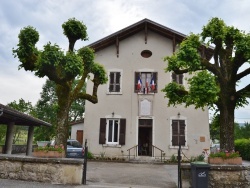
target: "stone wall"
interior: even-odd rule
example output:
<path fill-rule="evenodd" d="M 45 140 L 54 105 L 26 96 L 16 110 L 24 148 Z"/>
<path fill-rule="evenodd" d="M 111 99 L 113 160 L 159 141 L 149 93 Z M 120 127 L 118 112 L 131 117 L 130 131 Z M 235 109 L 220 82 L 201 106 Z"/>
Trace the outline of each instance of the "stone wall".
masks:
<path fill-rule="evenodd" d="M 210 167 L 208 179 L 208 188 L 249 188 L 250 186 L 250 179 L 249 174 L 250 170 L 250 166 L 236 165 L 210 165 Z M 192 187 L 192 177 L 190 164 L 182 164 L 181 166 L 181 170 L 182 188 L 188 188 Z"/>
<path fill-rule="evenodd" d="M 46 182 L 57 184 L 82 184 L 83 163 L 83 159 L 54 158 L 39 158 L 23 156 L 0 154 L 0 178 L 5 179 L 14 179 L 31 181 Z"/>

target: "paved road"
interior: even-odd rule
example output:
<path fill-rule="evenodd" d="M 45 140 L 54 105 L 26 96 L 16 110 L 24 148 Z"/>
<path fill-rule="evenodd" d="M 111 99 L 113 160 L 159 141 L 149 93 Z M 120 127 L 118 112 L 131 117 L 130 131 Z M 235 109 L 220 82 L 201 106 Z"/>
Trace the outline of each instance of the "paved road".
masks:
<path fill-rule="evenodd" d="M 177 180 L 177 165 L 165 165 L 143 164 L 122 163 L 102 162 L 88 162 L 87 173 L 87 185 L 79 185 L 75 186 L 69 185 L 55 185 L 47 183 L 31 182 L 16 180 L 0 179 L 0 188 L 63 188 L 124 188 L 176 188 Z"/>
<path fill-rule="evenodd" d="M 105 185 L 108 187 L 112 186 L 113 187 L 148 187 L 154 188 L 152 187 L 163 188 L 176 188 L 177 176 L 177 165 L 166 165 L 144 164 L 121 163 L 99 162 L 89 162 L 87 169 L 87 184 L 90 186 L 96 186 Z"/>

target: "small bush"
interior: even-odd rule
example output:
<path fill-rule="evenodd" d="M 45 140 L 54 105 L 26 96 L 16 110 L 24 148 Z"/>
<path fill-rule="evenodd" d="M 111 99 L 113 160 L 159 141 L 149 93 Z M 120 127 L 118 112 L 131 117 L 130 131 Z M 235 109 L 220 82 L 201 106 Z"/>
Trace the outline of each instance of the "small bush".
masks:
<path fill-rule="evenodd" d="M 235 151 L 238 151 L 240 154 L 242 158 L 242 159 L 246 160 L 250 160 L 250 139 L 237 139 L 239 140 L 235 140 Z"/>
<path fill-rule="evenodd" d="M 89 159 L 94 159 L 94 155 L 89 151 L 88 150 L 87 157 Z"/>
<path fill-rule="evenodd" d="M 170 159 L 170 162 L 174 163 L 178 161 L 176 156 L 173 154 Z"/>

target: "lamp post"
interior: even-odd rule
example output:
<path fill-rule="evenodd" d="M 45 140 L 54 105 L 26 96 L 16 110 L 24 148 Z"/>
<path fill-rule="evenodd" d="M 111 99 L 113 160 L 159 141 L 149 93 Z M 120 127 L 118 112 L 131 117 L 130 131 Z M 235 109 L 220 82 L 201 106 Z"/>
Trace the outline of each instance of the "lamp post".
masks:
<path fill-rule="evenodd" d="M 179 111 L 177 115 L 178 117 L 178 122 L 177 120 L 178 124 L 178 147 L 179 145 L 178 152 L 178 188 L 182 188 L 181 175 L 180 165 L 182 164 L 180 164 L 181 158 L 181 149 L 180 134 L 180 123 L 179 121 L 180 117 L 180 113 Z"/>

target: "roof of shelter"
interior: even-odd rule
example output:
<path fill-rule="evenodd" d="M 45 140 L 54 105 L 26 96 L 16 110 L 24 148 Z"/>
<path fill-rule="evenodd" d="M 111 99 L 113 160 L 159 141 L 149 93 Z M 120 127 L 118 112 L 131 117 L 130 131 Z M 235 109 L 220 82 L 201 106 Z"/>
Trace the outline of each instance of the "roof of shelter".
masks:
<path fill-rule="evenodd" d="M 145 42 L 147 42 L 147 34 L 148 30 L 152 31 L 172 40 L 174 40 L 176 44 L 181 43 L 187 36 L 181 33 L 162 25 L 148 19 L 144 19 L 140 21 L 127 27 L 112 34 L 97 41 L 93 43 L 88 45 L 89 47 L 93 48 L 96 52 L 107 47 L 111 45 L 117 45 L 120 41 L 129 37 L 141 31 L 145 31 Z M 206 56 L 207 59 L 211 59 L 213 51 L 213 47 L 208 47 L 210 48 L 205 48 L 205 52 Z"/>
<path fill-rule="evenodd" d="M 7 124 L 13 122 L 16 124 L 14 125 L 31 126 L 41 126 L 39 125 L 46 126 L 52 126 L 51 124 L 41 120 L 33 117 L 29 115 L 22 113 L 16 110 L 2 104 L 0 104 L 0 124 Z"/>

